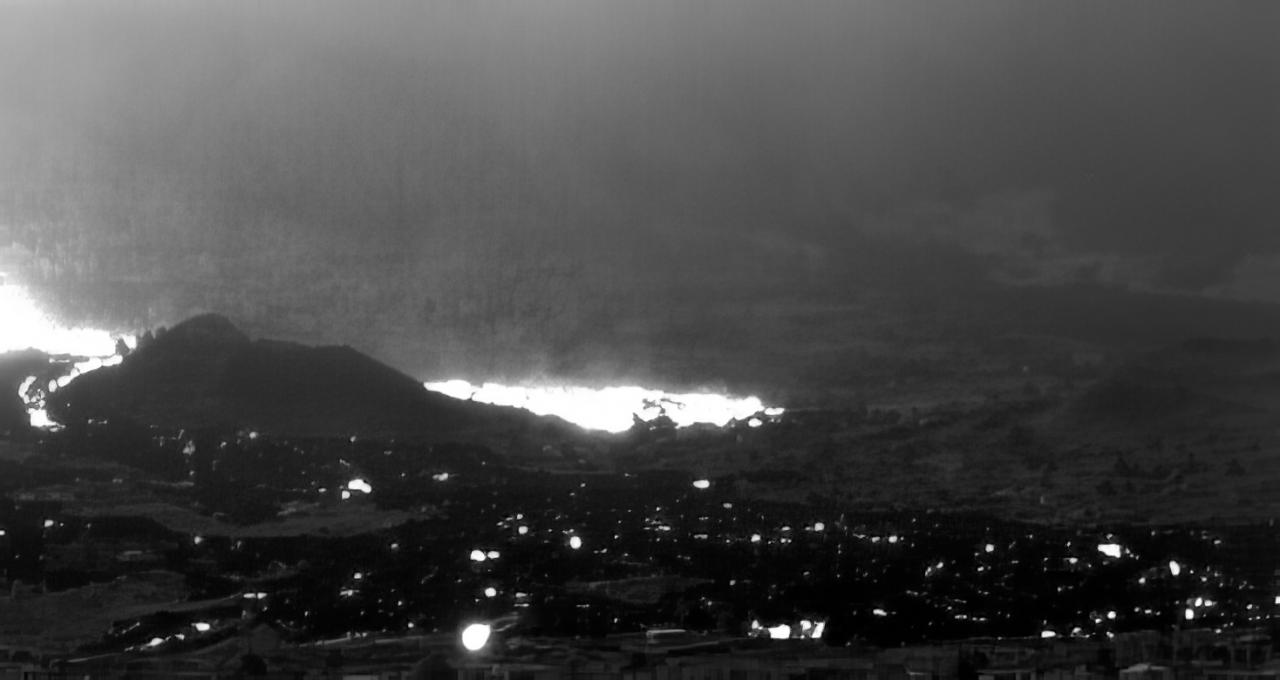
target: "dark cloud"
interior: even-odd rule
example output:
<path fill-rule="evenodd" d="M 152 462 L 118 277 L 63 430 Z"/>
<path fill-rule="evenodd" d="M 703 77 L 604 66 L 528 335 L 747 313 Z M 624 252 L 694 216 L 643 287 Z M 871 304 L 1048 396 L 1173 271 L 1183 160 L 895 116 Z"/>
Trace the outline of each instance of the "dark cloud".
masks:
<path fill-rule="evenodd" d="M 913 248 L 949 250 L 947 271 L 970 278 L 974 266 L 1000 281 L 1051 283 L 1093 278 L 1126 285 L 1266 297 L 1276 289 L 1247 257 L 1279 252 L 1275 187 L 1280 176 L 1280 52 L 1274 39 L 1280 5 L 1252 2 L 1013 2 L 963 3 L 724 0 L 539 0 L 535 2 L 143 2 L 7 3 L 0 11 L 0 220 L 35 257 L 43 276 L 129 285 L 137 301 L 160 289 L 168 301 L 148 299 L 142 317 L 227 305 L 267 318 L 289 309 L 302 329 L 361 314 L 367 304 L 433 320 L 483 314 L 495 295 L 477 293 L 501 274 L 528 278 L 523 308 L 571 288 L 576 323 L 590 324 L 603 307 L 662 294 L 715 299 L 733 286 L 839 288 L 849 284 L 849 261 L 898 282 L 874 252 L 941 277 L 934 260 L 901 255 Z M 327 289 L 346 301 L 338 312 L 302 312 L 304 295 Z"/>

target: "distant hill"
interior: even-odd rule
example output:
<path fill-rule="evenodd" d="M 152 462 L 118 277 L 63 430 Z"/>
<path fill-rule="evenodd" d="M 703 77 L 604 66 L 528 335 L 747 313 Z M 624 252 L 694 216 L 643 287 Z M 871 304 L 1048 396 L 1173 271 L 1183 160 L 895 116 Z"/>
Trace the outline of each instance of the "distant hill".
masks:
<path fill-rule="evenodd" d="M 1245 340 L 1214 338 L 1198 338 L 1137 356 L 1079 396 L 1068 409 L 1069 417 L 1079 422 L 1148 426 L 1203 424 L 1225 418 L 1263 416 L 1280 411 L 1280 344 L 1269 339 Z"/>
<path fill-rule="evenodd" d="M 391 436 L 431 441 L 461 441 L 537 427 L 568 431 L 572 427 L 559 420 L 536 417 L 523 411 L 463 401 L 426 390 L 419 382 L 347 346 L 314 347 L 272 340 L 252 340 L 223 316 L 208 314 L 186 320 L 137 349 L 117 366 L 86 373 L 52 395 L 47 406 L 51 417 L 65 424 L 118 417 L 166 427 L 234 427 L 292 436 Z"/>

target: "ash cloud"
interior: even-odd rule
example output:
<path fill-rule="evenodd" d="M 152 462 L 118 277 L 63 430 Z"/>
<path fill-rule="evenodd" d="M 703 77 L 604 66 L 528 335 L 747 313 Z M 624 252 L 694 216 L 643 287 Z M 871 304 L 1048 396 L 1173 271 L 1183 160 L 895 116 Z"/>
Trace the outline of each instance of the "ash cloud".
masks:
<path fill-rule="evenodd" d="M 1271 270 L 1248 263 L 1280 251 L 1273 187 L 1280 178 L 1280 52 L 1271 36 L 1280 8 L 1264 3 L 992 3 L 944 6 L 896 2 L 612 1 L 316 3 L 142 2 L 7 3 L 0 12 L 0 223 L 28 278 L 57 292 L 65 313 L 146 325 L 216 308 L 272 334 L 345 341 L 376 331 L 389 354 L 406 356 L 428 346 L 445 355 L 487 342 L 557 354 L 628 310 L 654 326 L 669 322 L 666 302 L 711 309 L 744 290 L 801 295 L 910 279 L 985 276 L 999 281 L 1052 283 L 1094 277 L 1135 286 L 1247 297 L 1272 297 Z"/>

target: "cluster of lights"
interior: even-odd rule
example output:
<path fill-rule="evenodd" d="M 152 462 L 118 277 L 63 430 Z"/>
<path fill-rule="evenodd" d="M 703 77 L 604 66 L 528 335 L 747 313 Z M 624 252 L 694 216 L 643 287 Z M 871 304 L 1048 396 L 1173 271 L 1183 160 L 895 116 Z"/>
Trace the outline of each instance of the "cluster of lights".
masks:
<path fill-rule="evenodd" d="M 470 552 L 469 557 L 470 561 L 479 563 L 488 560 L 496 560 L 500 558 L 500 552 L 496 550 L 490 550 L 486 551 L 479 549 L 475 549 Z"/>
<path fill-rule="evenodd" d="M 751 624 L 751 635 L 777 640 L 785 640 L 795 638 L 820 640 L 825 632 L 825 621 L 812 621 L 805 618 L 794 625 L 783 623 L 777 625 L 765 627 L 757 620 L 753 620 Z"/>
<path fill-rule="evenodd" d="M 341 490 L 341 499 L 346 500 L 351 499 L 354 493 L 371 494 L 374 488 L 365 480 L 361 478 L 356 478 L 349 481 L 345 489 Z"/>

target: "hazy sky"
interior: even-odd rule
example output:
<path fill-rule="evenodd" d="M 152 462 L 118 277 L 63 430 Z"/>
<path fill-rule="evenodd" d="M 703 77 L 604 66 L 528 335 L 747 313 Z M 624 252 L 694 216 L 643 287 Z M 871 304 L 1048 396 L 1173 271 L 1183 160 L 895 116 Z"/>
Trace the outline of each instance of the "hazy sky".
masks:
<path fill-rule="evenodd" d="M 242 315 L 285 313 L 302 294 L 341 289 L 351 307 L 410 308 L 439 317 L 448 286 L 487 287 L 519 287 L 543 301 L 562 285 L 626 296 L 629 287 L 681 286 L 702 290 L 736 280 L 838 288 L 852 269 L 893 272 L 893 255 L 917 248 L 941 252 L 948 267 L 1007 283 L 1083 281 L 1280 301 L 1280 4 L 1269 2 L 941 2 L 825 0 L 575 0 L 371 2 L 106 0 L 0 3 L 0 227 L 12 232 L 9 258 L 50 281 L 104 282 L 128 288 L 134 316 L 164 317 L 200 307 L 237 306 Z M 191 289 L 178 298 L 154 290 L 176 282 Z"/>

